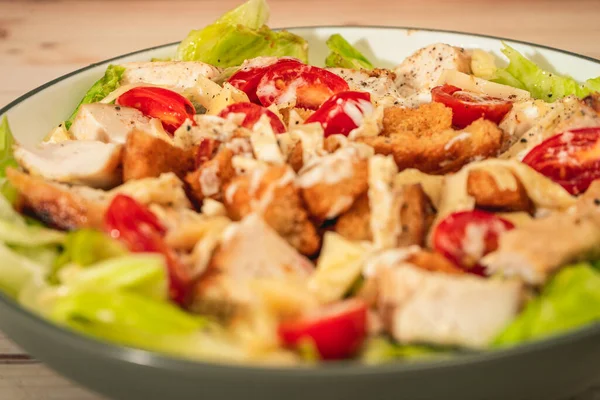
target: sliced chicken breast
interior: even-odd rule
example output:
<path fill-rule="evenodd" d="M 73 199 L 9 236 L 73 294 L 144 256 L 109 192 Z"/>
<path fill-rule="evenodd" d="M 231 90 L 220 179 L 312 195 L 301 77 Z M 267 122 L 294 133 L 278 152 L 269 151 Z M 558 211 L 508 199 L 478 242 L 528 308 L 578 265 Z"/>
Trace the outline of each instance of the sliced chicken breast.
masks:
<path fill-rule="evenodd" d="M 143 82 L 158 85 L 170 86 L 181 89 L 185 89 L 195 86 L 199 77 L 211 79 L 216 78 L 220 73 L 220 69 L 209 64 L 197 61 L 169 61 L 165 62 L 133 62 L 122 64 L 126 69 L 121 80 L 121 84 L 130 84 Z"/>
<path fill-rule="evenodd" d="M 518 280 L 506 281 L 487 279 L 468 274 L 460 275 L 429 271 L 413 266 L 404 264 L 393 268 L 382 268 L 378 271 L 377 280 L 379 288 L 378 304 L 389 333 L 400 343 L 426 343 L 447 346 L 458 346 L 477 349 L 484 349 L 518 313 L 522 298 L 522 285 Z"/>
<path fill-rule="evenodd" d="M 122 180 L 120 167 L 122 156 L 122 146 L 98 141 L 74 140 L 76 141 L 65 141 L 58 143 L 43 143 L 33 148 L 17 147 L 14 153 L 15 158 L 22 167 L 33 175 L 40 176 L 46 179 L 64 183 L 85 185 L 93 187 L 107 189 L 115 186 Z"/>
<path fill-rule="evenodd" d="M 372 102 L 378 103 L 385 99 L 392 102 L 400 97 L 394 81 L 396 76 L 392 71 L 383 69 L 376 69 L 371 71 L 363 70 L 355 70 L 343 68 L 328 68 L 329 71 L 341 77 L 348 83 L 350 90 L 366 92 L 370 93 Z"/>
<path fill-rule="evenodd" d="M 437 83 L 444 70 L 458 70 L 459 72 L 470 73 L 470 57 L 464 49 L 441 43 L 436 43 L 423 48 L 417 51 L 407 58 L 398 66 L 394 70 L 397 76 L 395 82 L 400 95 L 406 97 L 414 94 L 422 90 L 428 90 L 434 87 Z"/>
<path fill-rule="evenodd" d="M 69 131 L 73 137 L 78 140 L 95 140 L 109 143 L 124 144 L 129 134 L 135 130 L 146 132 L 155 136 L 159 136 L 164 137 L 166 134 L 162 128 L 160 121 L 152 119 L 144 115 L 137 109 L 110 104 L 96 103 L 82 105 Z"/>

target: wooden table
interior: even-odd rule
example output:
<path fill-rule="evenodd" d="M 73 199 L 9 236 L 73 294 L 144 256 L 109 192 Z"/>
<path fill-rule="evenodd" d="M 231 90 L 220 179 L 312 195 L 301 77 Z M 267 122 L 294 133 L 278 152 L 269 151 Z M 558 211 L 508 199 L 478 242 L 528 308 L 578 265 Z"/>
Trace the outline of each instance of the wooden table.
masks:
<path fill-rule="evenodd" d="M 179 40 L 191 29 L 203 26 L 218 17 L 221 13 L 237 4 L 239 0 L 42 0 L 0 0 L 0 107 L 24 93 L 58 76 L 91 63 L 139 49 Z M 553 46 L 600 59 L 600 48 L 596 41 L 600 34 L 600 0 L 501 0 L 359 0 L 270 0 L 273 27 L 313 25 L 389 25 L 447 29 L 500 36 Z M 0 400 L 83 400 L 100 398 L 59 377 L 29 357 L 0 335 Z M 592 389 L 577 400 L 600 400 L 600 389 Z"/>

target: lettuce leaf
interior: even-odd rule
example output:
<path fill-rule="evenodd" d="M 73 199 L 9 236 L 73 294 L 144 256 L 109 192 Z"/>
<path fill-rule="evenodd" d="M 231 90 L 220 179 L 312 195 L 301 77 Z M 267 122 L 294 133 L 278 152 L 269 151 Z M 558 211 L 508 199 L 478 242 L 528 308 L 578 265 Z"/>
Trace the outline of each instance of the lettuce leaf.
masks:
<path fill-rule="evenodd" d="M 6 169 L 9 167 L 17 167 L 18 165 L 13 154 L 13 147 L 15 143 L 14 137 L 11 130 L 8 121 L 8 119 L 5 115 L 0 123 L 0 194 L 6 198 L 9 202 L 13 203 L 16 199 L 17 193 L 15 189 L 6 178 Z"/>
<path fill-rule="evenodd" d="M 557 100 L 569 95 L 574 95 L 580 98 L 587 96 L 593 91 L 600 89 L 600 77 L 588 80 L 584 85 L 569 77 L 563 76 L 543 70 L 533 62 L 529 60 L 516 50 L 503 42 L 504 47 L 502 50 L 509 60 L 509 64 L 506 68 L 497 70 L 495 78 L 491 81 L 527 90 L 530 92 L 532 97 L 550 102 Z"/>
<path fill-rule="evenodd" d="M 0 276 L 0 289 L 5 293 L 12 297 L 17 297 L 23 287 L 33 280 L 42 280 L 47 270 L 45 266 L 32 260 L 25 256 L 16 252 L 4 244 L 0 242 Z"/>
<path fill-rule="evenodd" d="M 572 266 L 566 267 L 554 276 L 552 280 L 543 288 L 539 296 L 531 299 L 522 312 L 495 340 L 493 345 L 497 347 L 516 344 L 561 333 L 595 322 L 600 322 L 600 272 L 587 263 L 581 263 Z"/>
<path fill-rule="evenodd" d="M 361 354 L 361 361 L 367 364 L 380 364 L 400 359 L 407 360 L 415 360 L 436 357 L 448 356 L 450 352 L 448 349 L 441 349 L 430 346 L 422 345 L 401 345 L 393 342 L 387 338 L 383 337 L 375 337 L 368 340 L 363 347 Z"/>
<path fill-rule="evenodd" d="M 65 121 L 65 126 L 67 130 L 71 127 L 73 121 L 82 105 L 97 102 L 103 99 L 120 86 L 120 81 L 126 69 L 124 67 L 116 65 L 109 65 L 106 70 L 104 76 L 94 83 L 94 84 L 87 92 L 67 121 Z"/>
<path fill-rule="evenodd" d="M 225 14 L 214 23 L 200 30 L 193 30 L 188 35 L 178 46 L 176 59 L 188 61 L 200 61 L 222 67 L 229 67 L 239 65 L 246 59 L 262 56 L 274 56 L 279 57 L 288 56 L 298 58 L 303 61 L 307 62 L 307 44 L 305 40 L 298 36 L 285 31 L 275 32 L 264 25 L 267 21 L 269 16 L 269 11 L 265 0 L 250 0 L 237 8 Z"/>
<path fill-rule="evenodd" d="M 331 51 L 325 60 L 326 67 L 334 67 L 356 69 L 366 69 L 370 70 L 374 68 L 370 61 L 361 53 L 339 34 L 334 34 L 325 42 Z"/>

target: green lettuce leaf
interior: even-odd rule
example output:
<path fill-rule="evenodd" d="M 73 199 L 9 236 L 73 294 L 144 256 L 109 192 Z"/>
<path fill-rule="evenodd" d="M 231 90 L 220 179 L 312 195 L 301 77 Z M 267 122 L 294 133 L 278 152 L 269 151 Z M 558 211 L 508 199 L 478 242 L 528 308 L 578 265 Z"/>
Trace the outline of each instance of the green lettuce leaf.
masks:
<path fill-rule="evenodd" d="M 0 289 L 5 293 L 12 297 L 17 297 L 22 288 L 31 281 L 36 280 L 43 280 L 44 276 L 47 272 L 47 268 L 40 264 L 23 255 L 18 253 L 4 244 L 0 242 L 0 276 Z"/>
<path fill-rule="evenodd" d="M 361 361 L 367 364 L 380 364 L 400 359 L 407 360 L 416 360 L 434 357 L 439 357 L 448 356 L 450 352 L 448 349 L 441 349 L 424 345 L 401 345 L 393 342 L 387 338 L 383 337 L 375 337 L 368 340 L 361 351 Z"/>
<path fill-rule="evenodd" d="M 239 65 L 246 59 L 262 56 L 273 56 L 280 57 L 287 56 L 294 57 L 306 62 L 308 57 L 306 41 L 300 37 L 285 31 L 275 32 L 264 25 L 267 21 L 269 15 L 268 6 L 264 0 L 249 0 L 249 1 L 224 15 L 214 23 L 200 30 L 193 30 L 188 35 L 178 46 L 176 59 L 190 61 L 200 61 L 222 67 L 229 67 Z"/>
<path fill-rule="evenodd" d="M 527 90 L 531 93 L 532 97 L 550 102 L 557 100 L 569 95 L 574 95 L 580 98 L 587 96 L 593 91 L 600 89 L 600 77 L 588 80 L 584 85 L 569 77 L 563 76 L 543 70 L 533 62 L 529 60 L 516 50 L 503 42 L 504 47 L 502 50 L 509 60 L 509 65 L 505 68 L 496 70 L 496 76 L 492 81 L 503 84 Z"/>
<path fill-rule="evenodd" d="M 55 268 L 59 268 L 68 263 L 74 263 L 83 266 L 87 266 L 103 260 L 124 255 L 128 253 L 126 247 L 120 242 L 114 239 L 102 232 L 90 229 L 81 229 L 68 233 L 64 241 L 63 251 L 60 256 L 56 261 Z"/>
<path fill-rule="evenodd" d="M 87 92 L 81 101 L 67 121 L 65 121 L 65 126 L 68 131 L 81 106 L 82 105 L 97 102 L 105 98 L 109 94 L 120 86 L 120 81 L 122 76 L 125 71 L 125 67 L 114 65 L 109 65 L 106 70 L 104 76 L 94 83 L 94 84 Z"/>
<path fill-rule="evenodd" d="M 13 203 L 16 199 L 17 193 L 15 189 L 6 178 L 6 169 L 9 167 L 17 167 L 18 165 L 13 154 L 13 148 L 15 141 L 6 116 L 5 115 L 0 123 L 0 194 L 6 198 L 9 202 Z"/>
<path fill-rule="evenodd" d="M 503 346 L 512 345 L 557 334 L 595 322 L 600 322 L 600 273 L 587 263 L 582 263 L 566 267 L 554 276 L 552 280 L 545 286 L 539 296 L 530 300 L 523 311 L 496 339 L 492 345 L 497 346 Z"/>
<path fill-rule="evenodd" d="M 370 70 L 374 68 L 370 61 L 361 53 L 340 35 L 338 34 L 334 34 L 325 42 L 331 51 L 325 61 L 326 67 L 334 67 L 356 69 L 366 69 Z"/>

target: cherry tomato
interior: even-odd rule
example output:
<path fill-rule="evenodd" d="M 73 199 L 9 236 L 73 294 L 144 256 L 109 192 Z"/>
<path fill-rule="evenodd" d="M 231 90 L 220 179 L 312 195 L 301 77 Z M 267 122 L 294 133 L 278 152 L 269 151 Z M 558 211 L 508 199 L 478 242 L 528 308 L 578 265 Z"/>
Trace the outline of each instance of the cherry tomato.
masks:
<path fill-rule="evenodd" d="M 512 102 L 497 98 L 463 91 L 459 88 L 451 85 L 445 85 L 436 87 L 431 90 L 433 101 L 441 103 L 452 109 L 453 113 L 452 124 L 458 128 L 463 128 L 469 125 L 476 120 L 482 117 L 498 124 L 502 119 L 512 108 Z"/>
<path fill-rule="evenodd" d="M 304 123 L 320 122 L 323 127 L 325 137 L 335 134 L 342 134 L 346 136 L 361 124 L 364 116 L 373 113 L 373 106 L 370 100 L 370 94 L 365 92 L 347 91 L 333 95 L 318 108 Z"/>
<path fill-rule="evenodd" d="M 577 195 L 585 192 L 593 181 L 600 178 L 600 126 L 569 131 L 550 137 L 532 149 L 524 158 L 523 162 L 560 185 L 573 195 Z"/>
<path fill-rule="evenodd" d="M 240 113 L 245 115 L 242 126 L 251 130 L 256 123 L 257 123 L 262 115 L 266 115 L 269 119 L 274 133 L 284 133 L 286 129 L 282 121 L 277 116 L 277 115 L 270 110 L 264 107 L 251 103 L 236 103 L 228 106 L 222 110 L 219 116 L 225 118 L 230 114 Z"/>
<path fill-rule="evenodd" d="M 121 241 L 133 252 L 152 252 L 164 254 L 166 260 L 170 284 L 170 297 L 180 305 L 186 302 L 191 284 L 191 280 L 175 254 L 165 243 L 164 238 L 166 231 L 154 214 L 148 209 L 129 196 L 120 194 L 114 197 L 107 210 L 105 217 L 105 230 L 113 237 Z"/>
<path fill-rule="evenodd" d="M 284 63 L 270 67 L 259 82 L 256 93 L 262 105 L 266 107 L 272 104 L 280 104 L 295 103 L 296 107 L 314 110 L 330 97 L 335 94 L 349 89 L 347 82 L 340 77 L 324 69 L 312 66 Z"/>
<path fill-rule="evenodd" d="M 194 121 L 193 117 L 196 113 L 194 106 L 187 98 L 173 91 L 158 87 L 136 87 L 124 93 L 116 99 L 116 103 L 123 106 L 135 108 L 139 110 L 145 115 L 151 117 L 160 119 L 165 130 L 172 134 L 188 119 Z"/>
<path fill-rule="evenodd" d="M 515 227 L 512 223 L 492 213 L 477 210 L 457 212 L 449 215 L 440 222 L 433 233 L 433 248 L 451 261 L 468 272 L 484 276 L 485 270 L 478 262 L 485 255 L 497 249 L 499 235 Z"/>
<path fill-rule="evenodd" d="M 248 95 L 249 100 L 254 103 L 261 104 L 256 93 L 258 84 L 266 71 L 272 67 L 285 64 L 298 65 L 303 65 L 299 60 L 292 58 L 280 58 L 271 64 L 256 66 L 248 65 L 250 66 L 243 67 L 231 76 L 228 81 L 231 85 L 244 92 Z"/>
<path fill-rule="evenodd" d="M 322 359 L 329 360 L 348 358 L 353 355 L 362 343 L 366 335 L 367 315 L 367 306 L 363 301 L 357 298 L 347 300 L 326 306 L 313 315 L 308 315 L 297 320 L 284 322 L 279 325 L 278 333 L 283 343 L 290 347 L 297 347 L 304 339 L 311 339 L 315 345 Z"/>

